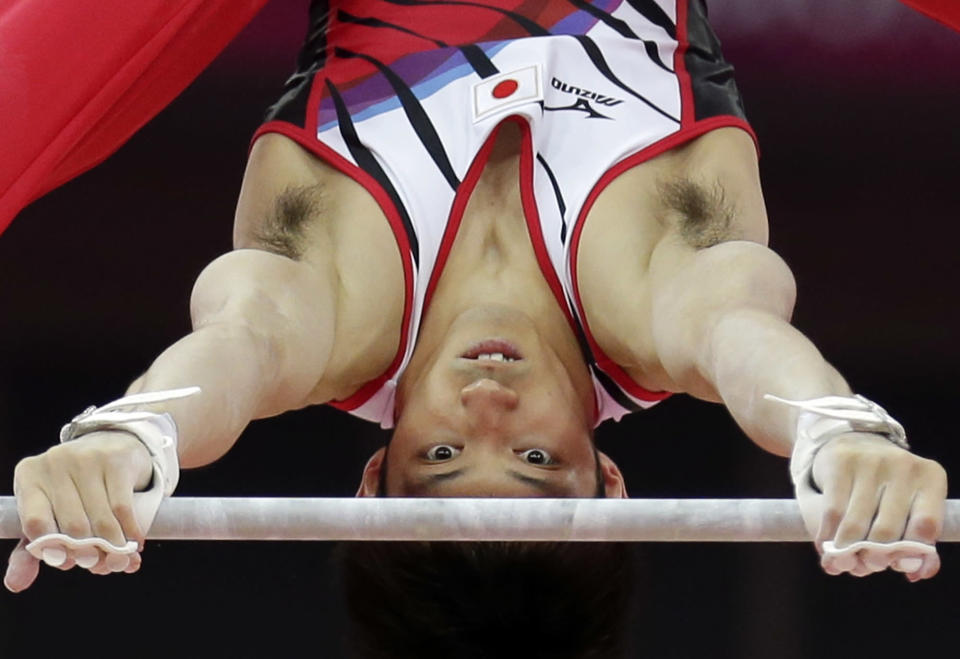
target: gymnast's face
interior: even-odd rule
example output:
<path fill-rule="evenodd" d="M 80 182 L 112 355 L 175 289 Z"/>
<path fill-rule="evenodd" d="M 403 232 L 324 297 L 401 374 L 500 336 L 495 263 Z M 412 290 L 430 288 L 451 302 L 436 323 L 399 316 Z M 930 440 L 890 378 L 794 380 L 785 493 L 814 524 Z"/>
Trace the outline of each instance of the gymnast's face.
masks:
<path fill-rule="evenodd" d="M 596 497 L 598 460 L 608 496 L 621 496 L 622 482 L 614 464 L 607 457 L 594 451 L 591 435 L 593 408 L 592 389 L 585 395 L 583 386 L 577 387 L 561 360 L 531 332 L 511 331 L 509 339 L 473 325 L 461 333 L 455 331 L 434 354 L 416 380 L 401 387 L 396 428 L 386 456 L 386 493 L 391 496 Z M 375 455 L 367 469 L 380 466 Z M 375 476 L 367 473 L 364 480 L 372 485 Z M 375 493 L 377 487 L 369 487 L 366 493 Z"/>

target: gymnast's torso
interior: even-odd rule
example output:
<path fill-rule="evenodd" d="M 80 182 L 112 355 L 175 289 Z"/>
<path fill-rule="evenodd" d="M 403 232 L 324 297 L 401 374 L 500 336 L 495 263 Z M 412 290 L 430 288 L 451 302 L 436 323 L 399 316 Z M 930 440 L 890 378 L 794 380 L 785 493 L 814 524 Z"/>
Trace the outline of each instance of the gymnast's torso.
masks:
<path fill-rule="evenodd" d="M 337 337 L 334 356 L 314 397 L 390 427 L 396 386 L 429 319 L 432 301 L 494 257 L 504 270 L 542 282 L 531 304 L 570 327 L 593 377 L 599 421 L 652 405 L 666 396 L 671 384 L 659 366 L 646 330 L 624 308 L 645 306 L 646 267 L 659 245 L 704 218 L 690 217 L 692 207 L 721 203 L 738 213 L 763 214 L 753 142 L 732 77 L 699 1 L 457 2 L 392 0 L 313 2 L 311 29 L 296 72 L 255 138 L 237 216 L 236 244 L 284 250 L 291 236 L 302 245 L 295 256 L 335 264 L 341 286 Z"/>

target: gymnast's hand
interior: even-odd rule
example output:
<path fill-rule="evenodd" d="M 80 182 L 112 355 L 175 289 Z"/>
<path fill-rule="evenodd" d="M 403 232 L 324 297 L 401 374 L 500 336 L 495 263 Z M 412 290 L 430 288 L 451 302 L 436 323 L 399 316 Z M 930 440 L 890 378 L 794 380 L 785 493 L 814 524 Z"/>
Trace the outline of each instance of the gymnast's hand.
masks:
<path fill-rule="evenodd" d="M 41 455 L 26 458 L 17 465 L 14 478 L 14 492 L 24 537 L 10 555 L 4 583 L 9 590 L 18 593 L 31 585 L 39 572 L 39 560 L 26 550 L 27 543 L 47 534 L 62 533 L 76 539 L 98 537 L 118 546 L 124 545 L 128 539 L 136 541 L 142 551 L 144 536 L 134 514 L 133 493 L 148 486 L 153 475 L 150 453 L 137 438 L 125 432 L 101 431 L 84 436 L 82 440 L 64 443 L 51 448 Z M 96 574 L 108 574 L 115 571 L 136 572 L 142 563 L 139 551 L 128 556 L 107 554 L 95 547 L 84 547 L 69 552 L 59 569 L 67 570 L 78 564 Z"/>
<path fill-rule="evenodd" d="M 932 548 L 942 532 L 947 492 L 947 474 L 939 463 L 917 456 L 876 434 L 851 432 L 833 438 L 818 451 L 813 463 L 813 482 L 821 490 L 818 520 L 806 519 L 809 527 L 819 526 L 815 538 L 823 569 L 830 574 L 849 572 L 856 577 L 891 568 L 904 572 L 911 582 L 929 578 L 938 572 L 941 560 Z M 823 543 L 831 540 L 837 550 L 854 549 L 853 544 L 861 541 L 892 543 L 903 540 L 928 545 L 917 570 L 910 570 L 921 560 L 915 552 L 881 551 L 869 546 L 846 554 L 823 552 Z M 809 517 L 810 505 L 805 506 L 804 497 L 798 489 L 798 495 L 805 518 Z"/>

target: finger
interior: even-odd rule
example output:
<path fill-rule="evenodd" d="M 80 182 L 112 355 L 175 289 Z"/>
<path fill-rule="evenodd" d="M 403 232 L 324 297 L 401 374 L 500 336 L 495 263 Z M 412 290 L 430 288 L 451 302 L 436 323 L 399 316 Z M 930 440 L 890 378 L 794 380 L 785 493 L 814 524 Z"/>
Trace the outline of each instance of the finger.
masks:
<path fill-rule="evenodd" d="M 107 498 L 114 517 L 120 525 L 124 541 L 128 539 L 135 540 L 142 547 L 145 537 L 145 531 L 141 529 L 135 514 L 133 500 L 135 486 L 134 479 L 128 470 L 118 472 L 112 471 L 106 475 L 105 482 Z M 124 544 L 123 542 L 115 542 L 118 546 Z"/>
<path fill-rule="evenodd" d="M 867 539 L 879 543 L 889 543 L 897 541 L 903 538 L 914 500 L 915 492 L 915 486 L 905 479 L 897 479 L 887 485 L 882 494 L 876 515 L 870 528 Z"/>
<path fill-rule="evenodd" d="M 62 483 L 47 493 L 47 497 L 52 504 L 57 528 L 54 532 L 58 531 L 71 537 L 79 539 L 89 537 L 91 531 L 89 521 L 80 496 L 73 480 L 65 475 L 55 481 Z M 71 570 L 77 563 L 73 551 L 58 547 L 43 549 L 43 559 L 46 564 L 63 571 Z M 86 563 L 90 561 L 85 551 L 80 551 L 80 559 Z"/>
<path fill-rule="evenodd" d="M 65 551 L 66 555 L 65 560 L 61 563 L 54 565 L 48 561 L 46 557 L 44 558 L 44 562 L 48 565 L 62 571 L 68 571 L 77 565 L 70 552 Z"/>
<path fill-rule="evenodd" d="M 84 475 L 76 480 L 77 489 L 83 504 L 85 515 L 89 522 L 92 535 L 102 538 L 115 545 L 122 546 L 126 541 L 119 522 L 114 515 L 108 496 L 104 478 L 100 472 L 93 475 Z"/>
<path fill-rule="evenodd" d="M 117 572 L 125 572 L 131 563 L 128 555 L 104 552 L 100 561 L 94 566 L 88 569 L 91 573 L 99 575 L 105 575 Z"/>
<path fill-rule="evenodd" d="M 61 484 L 52 488 L 46 493 L 53 506 L 54 514 L 59 532 L 76 539 L 80 539 L 92 536 L 89 521 L 76 485 L 68 475 L 65 474 L 51 481 Z"/>
<path fill-rule="evenodd" d="M 865 564 L 860 554 L 862 552 L 859 552 L 854 555 L 856 559 L 856 563 L 852 569 L 848 572 L 855 577 L 866 577 L 874 572 L 870 567 Z"/>
<path fill-rule="evenodd" d="M 51 567 L 60 568 L 68 561 L 68 553 L 66 548 L 62 546 L 49 546 L 40 550 L 42 561 Z"/>
<path fill-rule="evenodd" d="M 101 559 L 101 552 L 95 547 L 79 547 L 71 550 L 71 555 L 77 566 L 88 569 L 98 564 Z"/>
<path fill-rule="evenodd" d="M 924 557 L 910 552 L 899 551 L 895 553 L 891 562 L 891 568 L 892 570 L 908 574 L 919 572 L 924 565 Z"/>
<path fill-rule="evenodd" d="M 879 550 L 866 548 L 859 551 L 859 559 L 866 573 L 870 574 L 883 571 L 890 567 L 895 561 L 895 554 L 887 550 Z"/>
<path fill-rule="evenodd" d="M 62 570 L 67 570 L 72 568 L 75 564 L 69 548 L 58 541 L 50 543 L 45 543 L 38 547 L 32 547 L 33 542 L 25 544 L 25 549 L 35 557 L 50 567 Z"/>
<path fill-rule="evenodd" d="M 130 563 L 128 555 L 122 554 L 108 553 L 104 559 L 103 566 L 111 572 L 122 572 L 126 570 Z"/>
<path fill-rule="evenodd" d="M 20 592 L 29 587 L 35 580 L 39 571 L 39 561 L 24 549 L 28 541 L 22 538 L 10 556 L 4 579 L 4 584 L 7 589 L 15 593 Z"/>
<path fill-rule="evenodd" d="M 939 488 L 925 488 L 918 492 L 912 504 L 907 525 L 903 536 L 905 540 L 913 540 L 930 544 L 935 544 L 942 531 L 945 512 L 945 499 L 946 493 Z"/>
<path fill-rule="evenodd" d="M 840 548 L 861 540 L 865 539 L 871 526 L 881 498 L 882 490 L 877 484 L 874 478 L 862 477 L 854 482 L 847 508 L 838 526 L 834 540 L 835 544 Z"/>
<path fill-rule="evenodd" d="M 835 576 L 846 572 L 850 572 L 856 568 L 858 560 L 855 554 L 850 553 L 848 554 L 832 554 L 834 555 L 824 554 L 821 559 L 821 566 L 826 573 Z"/>
<path fill-rule="evenodd" d="M 918 571 L 907 574 L 907 579 L 911 582 L 916 582 L 921 580 L 928 579 L 936 575 L 939 571 L 941 564 L 940 558 L 938 554 L 934 553 L 923 558 L 923 565 Z"/>
<path fill-rule="evenodd" d="M 823 504 L 820 525 L 815 540 L 816 549 L 821 552 L 823 542 L 834 539 L 839 525 L 848 506 L 853 484 L 852 478 L 848 477 L 828 479 L 824 481 L 831 484 L 825 487 L 822 500 Z"/>
<path fill-rule="evenodd" d="M 33 540 L 44 535 L 57 532 L 58 528 L 51 503 L 45 492 L 39 488 L 33 487 L 25 487 L 20 489 L 16 499 L 18 514 L 25 537 L 29 540 Z"/>
<path fill-rule="evenodd" d="M 130 561 L 128 567 L 123 571 L 128 574 L 132 574 L 136 572 L 140 569 L 142 562 L 142 558 L 140 552 L 138 552 L 129 556 Z"/>
<path fill-rule="evenodd" d="M 836 557 L 823 556 L 821 559 L 821 567 L 825 573 L 832 576 L 836 576 L 842 574 L 847 571 L 848 568 L 839 564 Z"/>

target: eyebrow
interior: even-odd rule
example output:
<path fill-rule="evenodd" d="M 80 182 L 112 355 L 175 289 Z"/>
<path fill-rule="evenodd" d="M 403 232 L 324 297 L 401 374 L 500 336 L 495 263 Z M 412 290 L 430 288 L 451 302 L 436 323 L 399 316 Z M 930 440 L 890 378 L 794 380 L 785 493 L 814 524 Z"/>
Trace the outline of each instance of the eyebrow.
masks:
<path fill-rule="evenodd" d="M 506 474 L 518 481 L 532 486 L 544 494 L 561 497 L 566 495 L 566 489 L 547 478 L 536 478 L 508 468 Z M 442 483 L 455 479 L 466 473 L 470 469 L 460 468 L 447 472 L 431 474 L 418 478 L 413 491 L 421 491 L 431 489 Z"/>

